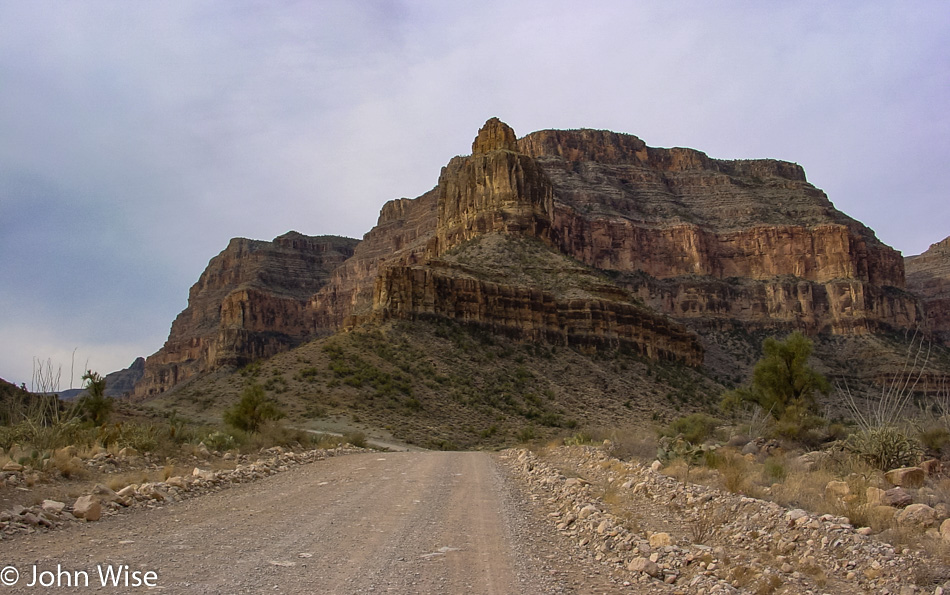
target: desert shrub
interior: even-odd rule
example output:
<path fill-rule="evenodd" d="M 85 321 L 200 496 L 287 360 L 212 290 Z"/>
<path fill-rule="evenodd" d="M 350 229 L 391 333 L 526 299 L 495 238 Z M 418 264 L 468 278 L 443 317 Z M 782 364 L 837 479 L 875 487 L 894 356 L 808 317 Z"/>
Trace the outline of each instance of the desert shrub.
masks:
<path fill-rule="evenodd" d="M 700 444 L 709 439 L 721 424 L 719 420 L 703 413 L 694 413 L 674 420 L 663 430 L 662 435 L 674 437 L 680 435 L 687 441 L 693 444 Z"/>
<path fill-rule="evenodd" d="M 767 479 L 773 482 L 783 481 L 786 477 L 788 472 L 784 460 L 779 457 L 769 457 L 764 463 L 763 471 Z"/>
<path fill-rule="evenodd" d="M 941 454 L 950 442 L 950 430 L 944 427 L 937 426 L 922 429 L 919 434 L 919 440 L 925 449 L 938 455 Z"/>
<path fill-rule="evenodd" d="M 154 424 L 139 424 L 131 423 L 129 424 L 123 424 L 116 442 L 119 446 L 126 446 L 131 447 L 141 452 L 151 452 L 155 451 L 159 443 L 158 436 L 159 430 Z"/>
<path fill-rule="evenodd" d="M 351 444 L 353 446 L 361 448 L 367 448 L 367 442 L 365 434 L 361 432 L 349 432 L 344 434 L 343 438 L 343 442 Z"/>
<path fill-rule="evenodd" d="M 225 451 L 233 449 L 238 446 L 238 442 L 234 435 L 217 430 L 206 435 L 201 441 L 210 449 L 220 451 Z"/>
<path fill-rule="evenodd" d="M 582 431 L 564 439 L 564 445 L 568 446 L 579 445 L 590 445 L 593 441 L 592 435 L 588 432 Z"/>
<path fill-rule="evenodd" d="M 263 387 L 258 384 L 251 384 L 245 388 L 238 403 L 233 407 L 225 411 L 223 418 L 225 423 L 238 429 L 253 433 L 258 431 L 264 422 L 278 420 L 285 416 L 273 401 L 268 400 Z"/>
<path fill-rule="evenodd" d="M 257 431 L 246 436 L 234 436 L 237 443 L 243 442 L 246 448 L 254 450 L 276 446 L 295 448 L 302 447 L 309 447 L 312 441 L 311 435 L 304 430 L 288 427 L 275 420 L 265 420 Z"/>
<path fill-rule="evenodd" d="M 732 493 L 748 493 L 751 483 L 751 475 L 749 471 L 750 463 L 742 456 L 734 452 L 720 452 L 715 456 L 703 458 L 706 464 L 719 472 L 723 488 Z"/>
<path fill-rule="evenodd" d="M 526 426 L 517 432 L 517 439 L 522 443 L 526 443 L 537 438 L 537 432 L 533 426 Z"/>
<path fill-rule="evenodd" d="M 860 430 L 850 436 L 840 444 L 844 450 L 858 457 L 873 468 L 883 471 L 918 463 L 923 453 L 920 444 L 901 429 L 891 426 L 883 426 Z"/>

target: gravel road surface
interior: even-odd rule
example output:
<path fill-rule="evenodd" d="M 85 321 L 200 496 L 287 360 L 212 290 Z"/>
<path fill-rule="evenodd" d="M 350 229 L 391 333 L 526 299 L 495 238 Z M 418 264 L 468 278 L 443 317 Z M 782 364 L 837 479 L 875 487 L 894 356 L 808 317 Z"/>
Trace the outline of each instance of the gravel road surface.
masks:
<path fill-rule="evenodd" d="M 0 567 L 14 567 L 20 574 L 16 586 L 0 585 L 0 592 L 19 593 L 139 592 L 194 593 L 424 593 L 467 594 L 604 593 L 616 588 L 605 578 L 560 554 L 567 549 L 551 526 L 542 520 L 522 489 L 488 453 L 388 452 L 344 456 L 304 465 L 260 481 L 154 509 L 136 510 L 70 529 L 0 542 Z M 101 573 L 119 570 L 119 586 L 102 586 Z M 150 571 L 158 575 L 153 588 L 135 584 Z M 8 582 L 14 574 L 4 568 L 0 578 Z M 125 566 L 130 586 L 125 588 Z"/>

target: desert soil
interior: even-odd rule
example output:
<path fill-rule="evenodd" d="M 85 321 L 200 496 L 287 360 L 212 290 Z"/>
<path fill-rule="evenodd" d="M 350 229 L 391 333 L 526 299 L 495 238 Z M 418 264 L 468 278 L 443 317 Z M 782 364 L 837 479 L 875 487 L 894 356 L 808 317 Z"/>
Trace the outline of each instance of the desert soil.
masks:
<path fill-rule="evenodd" d="M 158 508 L 134 510 L 63 530 L 0 541 L 0 565 L 16 567 L 21 578 L 16 586 L 0 588 L 9 593 L 58 592 L 143 592 L 146 587 L 101 587 L 97 567 L 127 565 L 131 571 L 157 572 L 157 590 L 169 593 L 470 593 L 474 594 L 599 593 L 615 591 L 617 586 L 590 566 L 563 553 L 570 549 L 548 520 L 544 519 L 518 482 L 509 477 L 494 454 L 471 452 L 387 452 L 349 455 L 303 465 L 259 481 Z M 28 587 L 35 569 L 49 580 L 59 570 L 88 572 L 89 588 L 66 587 L 65 575 L 60 575 L 59 588 Z"/>

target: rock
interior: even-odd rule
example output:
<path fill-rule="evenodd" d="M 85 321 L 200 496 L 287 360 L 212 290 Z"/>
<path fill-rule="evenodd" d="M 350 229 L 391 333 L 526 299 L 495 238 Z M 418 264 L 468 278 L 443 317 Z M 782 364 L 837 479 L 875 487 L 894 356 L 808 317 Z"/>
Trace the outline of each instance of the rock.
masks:
<path fill-rule="evenodd" d="M 671 537 L 668 533 L 662 532 L 657 532 L 659 533 L 654 533 L 649 536 L 648 541 L 652 548 L 659 548 L 668 546 L 672 545 L 672 541 Z"/>
<path fill-rule="evenodd" d="M 117 501 L 121 498 L 114 490 L 102 484 L 97 484 L 94 488 L 92 493 L 96 496 L 99 501 L 104 503 Z"/>
<path fill-rule="evenodd" d="M 101 505 L 99 501 L 95 496 L 87 495 L 77 499 L 73 505 L 73 515 L 80 519 L 84 519 L 88 521 L 98 521 L 101 517 Z"/>
<path fill-rule="evenodd" d="M 925 529 L 934 525 L 937 519 L 935 510 L 925 504 L 916 503 L 918 504 L 912 504 L 900 511 L 895 516 L 896 522 L 900 525 Z"/>
<path fill-rule="evenodd" d="M 61 514 L 65 508 L 65 503 L 48 499 L 47 499 L 42 502 L 41 506 L 42 510 L 55 514 Z"/>
<path fill-rule="evenodd" d="M 578 519 L 585 519 L 591 516 L 600 512 L 598 508 L 592 505 L 585 505 L 578 513 Z"/>
<path fill-rule="evenodd" d="M 19 472 L 24 470 L 24 466 L 12 461 L 5 464 L 2 468 L 2 472 Z"/>
<path fill-rule="evenodd" d="M 946 540 L 950 540 L 950 519 L 946 519 L 940 524 L 939 530 L 941 537 Z"/>
<path fill-rule="evenodd" d="M 650 467 L 652 471 L 657 472 L 661 470 L 663 466 L 661 462 L 657 460 L 652 463 Z"/>
<path fill-rule="evenodd" d="M 913 497 L 900 487 L 896 487 L 885 491 L 883 501 L 884 505 L 900 508 L 905 507 L 913 503 Z"/>
<path fill-rule="evenodd" d="M 192 476 L 199 479 L 208 480 L 214 480 L 216 477 L 216 473 L 212 470 L 203 470 L 196 467 L 193 469 Z"/>
<path fill-rule="evenodd" d="M 637 557 L 628 564 L 627 569 L 633 572 L 638 572 L 643 573 L 655 578 L 660 576 L 661 572 L 659 566 L 654 562 L 647 558 L 641 557 Z"/>
<path fill-rule="evenodd" d="M 890 484 L 898 487 L 911 488 L 917 488 L 922 487 L 926 478 L 926 474 L 922 468 L 918 467 L 906 467 L 889 471 L 885 474 L 885 478 Z"/>
<path fill-rule="evenodd" d="M 791 522 L 795 522 L 803 518 L 807 518 L 808 514 L 806 510 L 800 509 L 793 509 L 788 511 L 785 515 L 786 520 Z"/>
<path fill-rule="evenodd" d="M 175 476 L 168 478 L 165 482 L 167 485 L 181 489 L 184 489 L 188 487 L 186 482 L 184 478 L 180 476 Z"/>
<path fill-rule="evenodd" d="M 514 151 L 518 151 L 517 141 L 516 136 L 512 128 L 497 118 L 490 118 L 478 132 L 477 136 L 472 145 L 472 155 L 491 152 L 497 150 Z"/>
<path fill-rule="evenodd" d="M 842 499 L 850 494 L 850 488 L 847 482 L 841 481 L 836 481 L 832 480 L 827 483 L 824 490 L 827 497 L 838 499 Z"/>
<path fill-rule="evenodd" d="M 750 440 L 750 438 L 746 436 L 742 435 L 737 435 L 730 437 L 726 444 L 727 447 L 737 448 L 745 446 Z"/>
<path fill-rule="evenodd" d="M 134 399 L 142 399 L 160 392 L 203 371 L 271 356 L 298 343 L 301 338 L 310 336 L 314 325 L 313 314 L 307 311 L 306 301 L 328 283 L 332 271 L 352 255 L 358 240 L 333 236 L 310 237 L 296 232 L 290 232 L 269 242 L 240 238 L 232 239 L 225 250 L 211 260 L 196 284 L 190 289 L 187 308 L 173 321 L 167 342 L 159 351 L 146 359 L 143 377 L 135 384 Z"/>
<path fill-rule="evenodd" d="M 866 502 L 868 506 L 884 505 L 886 494 L 885 490 L 871 486 L 866 489 Z"/>
<path fill-rule="evenodd" d="M 740 452 L 744 455 L 757 455 L 761 449 L 761 445 L 755 441 L 751 441 L 744 446 Z"/>
<path fill-rule="evenodd" d="M 923 308 L 925 312 L 927 324 L 946 344 L 950 344 L 950 236 L 940 242 L 931 245 L 929 249 L 922 254 L 905 258 L 906 277 L 907 289 L 921 298 Z"/>
<path fill-rule="evenodd" d="M 934 476 L 939 474 L 942 470 L 942 465 L 940 460 L 936 459 L 930 459 L 921 463 L 920 466 L 923 470 L 927 476 Z"/>
<path fill-rule="evenodd" d="M 133 484 L 123 488 L 117 492 L 117 496 L 126 499 L 134 497 L 137 489 L 137 486 Z"/>
<path fill-rule="evenodd" d="M 891 506 L 883 505 L 878 505 L 876 506 L 869 507 L 868 511 L 870 516 L 880 522 L 883 523 L 889 522 L 897 513 L 899 509 Z"/>

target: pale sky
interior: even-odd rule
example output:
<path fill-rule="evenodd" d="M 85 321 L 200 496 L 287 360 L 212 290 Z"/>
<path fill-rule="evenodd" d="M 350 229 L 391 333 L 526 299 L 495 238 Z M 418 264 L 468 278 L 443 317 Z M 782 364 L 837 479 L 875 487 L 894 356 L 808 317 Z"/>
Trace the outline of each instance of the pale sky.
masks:
<path fill-rule="evenodd" d="M 159 349 L 202 269 L 235 235 L 268 240 L 287 231 L 360 237 L 374 225 L 381 205 L 389 199 L 418 196 L 435 185 L 441 167 L 454 155 L 468 153 L 477 129 L 492 115 L 510 124 L 519 136 L 544 128 L 599 128 L 635 134 L 652 146 L 693 146 L 715 158 L 772 158 L 798 162 L 838 208 L 873 228 L 880 239 L 909 256 L 950 235 L 950 3 L 942 1 L 898 2 L 724 2 L 540 1 L 425 2 L 281 1 L 56 2 L 0 0 L 0 378 L 29 385 L 34 356 L 63 366 L 62 388 L 68 388 L 73 350 L 77 378 L 85 364 L 105 375 Z"/>

